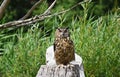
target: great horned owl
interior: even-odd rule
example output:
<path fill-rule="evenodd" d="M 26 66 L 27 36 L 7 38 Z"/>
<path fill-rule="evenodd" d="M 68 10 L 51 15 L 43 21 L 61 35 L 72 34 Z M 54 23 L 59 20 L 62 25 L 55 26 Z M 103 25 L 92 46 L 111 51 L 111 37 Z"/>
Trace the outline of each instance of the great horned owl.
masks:
<path fill-rule="evenodd" d="M 69 28 L 58 28 L 55 33 L 54 49 L 55 54 L 55 58 L 57 65 L 61 64 L 65 65 L 70 64 L 68 63 L 72 61 L 75 60 L 75 54 L 74 50 L 75 52 L 74 47 L 73 41 L 70 39 L 70 33 L 68 29 Z"/>

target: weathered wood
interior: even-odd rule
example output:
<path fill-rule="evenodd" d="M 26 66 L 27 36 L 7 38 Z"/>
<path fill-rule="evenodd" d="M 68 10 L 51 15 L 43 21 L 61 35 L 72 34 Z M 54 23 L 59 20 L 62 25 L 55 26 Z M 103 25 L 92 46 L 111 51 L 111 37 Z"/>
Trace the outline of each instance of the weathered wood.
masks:
<path fill-rule="evenodd" d="M 42 65 L 37 74 L 36 77 L 85 77 L 84 72 L 84 70 L 81 56 L 79 56 L 76 52 L 75 55 L 75 60 L 70 62 L 70 64 L 66 66 L 61 65 L 61 66 L 56 64 L 56 62 L 54 56 L 54 46 L 53 45 L 49 47 L 48 47 L 46 51 L 46 65 Z"/>
<path fill-rule="evenodd" d="M 79 67 L 80 69 L 79 65 L 69 65 L 65 66 L 61 65 L 56 66 L 56 65 L 53 66 L 41 65 L 41 67 L 38 72 L 36 76 L 37 77 L 80 77 L 80 72 L 79 72 L 80 70 Z"/>

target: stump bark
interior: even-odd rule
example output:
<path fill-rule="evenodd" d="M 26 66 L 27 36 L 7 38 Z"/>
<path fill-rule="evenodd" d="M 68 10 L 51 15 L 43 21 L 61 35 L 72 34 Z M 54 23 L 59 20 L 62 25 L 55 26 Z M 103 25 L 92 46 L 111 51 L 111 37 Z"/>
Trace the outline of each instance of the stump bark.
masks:
<path fill-rule="evenodd" d="M 57 66 L 53 66 L 41 65 L 41 67 L 38 72 L 36 76 L 37 77 L 80 77 L 80 69 L 79 65 L 72 65 L 62 66 L 64 65 Z"/>

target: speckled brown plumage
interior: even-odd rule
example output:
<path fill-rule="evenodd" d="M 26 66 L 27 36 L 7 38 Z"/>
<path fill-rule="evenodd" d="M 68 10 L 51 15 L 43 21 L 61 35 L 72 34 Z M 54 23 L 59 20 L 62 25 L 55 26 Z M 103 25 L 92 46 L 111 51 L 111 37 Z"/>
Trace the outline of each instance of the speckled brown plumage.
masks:
<path fill-rule="evenodd" d="M 68 29 L 67 28 L 61 29 L 63 28 L 58 28 L 55 33 L 54 49 L 55 53 L 55 58 L 57 65 L 61 64 L 66 65 L 70 63 L 68 62 L 72 62 L 70 61 L 75 60 L 75 56 L 74 52 L 75 54 L 74 50 L 74 46 L 73 42 L 70 38 L 70 34 Z"/>

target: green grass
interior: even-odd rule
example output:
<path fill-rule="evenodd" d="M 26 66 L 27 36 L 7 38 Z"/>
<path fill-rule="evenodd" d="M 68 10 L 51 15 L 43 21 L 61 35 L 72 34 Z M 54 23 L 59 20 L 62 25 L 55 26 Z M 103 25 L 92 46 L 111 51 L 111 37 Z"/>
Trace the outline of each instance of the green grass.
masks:
<path fill-rule="evenodd" d="M 53 44 L 54 40 L 54 32 L 56 28 L 57 27 L 66 26 L 70 28 L 71 36 L 71 37 L 74 42 L 76 53 L 80 55 L 83 59 L 83 61 L 85 72 L 86 77 L 120 77 L 120 57 L 119 59 L 120 51 L 120 22 L 117 17 L 120 15 L 117 13 L 101 17 L 95 20 L 92 20 L 95 18 L 88 18 L 87 14 L 88 10 L 86 7 L 88 6 L 83 4 L 82 6 L 84 7 L 83 15 L 74 15 L 70 12 L 66 14 L 61 15 L 46 19 L 43 21 L 39 23 L 33 24 L 31 28 L 30 28 L 26 31 L 25 32 L 23 27 L 11 33 L 9 32 L 7 33 L 0 31 L 0 51 L 4 51 L 2 56 L 0 56 L 0 77 L 35 77 L 35 74 L 36 76 L 38 70 L 42 64 L 45 64 L 45 55 L 47 47 L 48 47 Z M 38 27 L 43 27 L 42 29 Z"/>
<path fill-rule="evenodd" d="M 73 40 L 75 45 L 76 53 L 78 53 L 83 59 L 83 61 L 85 72 L 86 77 L 119 77 L 120 75 L 120 57 L 119 59 L 120 51 L 120 21 L 117 21 L 116 14 L 114 15 L 109 15 L 105 17 L 100 17 L 99 19 L 92 21 L 92 18 L 87 19 L 89 20 L 82 19 L 78 17 L 78 18 L 71 17 L 71 22 L 68 23 L 69 27 L 70 27 L 71 37 Z M 46 27 L 42 30 L 36 26 L 40 26 L 41 25 L 37 23 L 33 25 L 34 27 L 33 29 L 33 27 L 27 30 L 27 31 L 25 34 L 23 28 L 19 29 L 15 32 L 8 35 L 9 34 L 5 34 L 1 33 L 0 37 L 1 37 L 0 41 L 1 41 L 2 46 L 1 50 L 3 47 L 4 52 L 3 56 L 0 56 L 0 72 L 2 77 L 35 77 L 36 74 L 40 66 L 40 65 L 45 64 L 45 58 L 46 48 L 53 44 L 55 27 L 59 27 L 61 25 L 57 26 L 55 25 L 59 24 L 63 25 L 62 20 L 60 21 L 57 20 L 57 17 L 53 17 L 55 18 L 52 18 L 53 25 L 51 26 L 47 26 L 46 24 L 51 21 L 51 19 L 49 19 L 45 20 L 43 26 L 45 26 Z M 46 33 L 50 31 L 51 32 L 49 36 L 46 36 Z M 62 19 L 66 18 L 67 17 L 63 16 Z"/>

